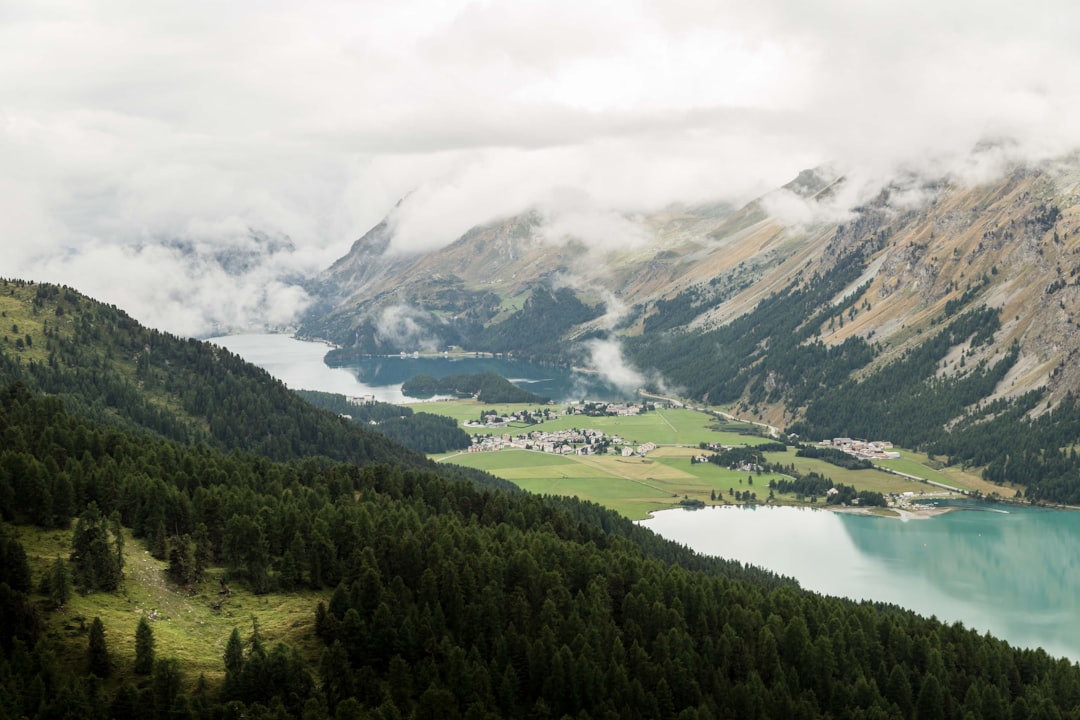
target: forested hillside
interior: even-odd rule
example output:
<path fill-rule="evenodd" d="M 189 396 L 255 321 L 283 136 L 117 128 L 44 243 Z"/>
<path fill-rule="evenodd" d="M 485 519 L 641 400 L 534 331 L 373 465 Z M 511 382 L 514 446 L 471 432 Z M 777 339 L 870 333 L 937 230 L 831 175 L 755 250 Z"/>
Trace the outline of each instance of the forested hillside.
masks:
<path fill-rule="evenodd" d="M 296 393 L 315 406 L 334 412 L 359 425 L 367 427 L 415 451 L 432 454 L 443 453 L 451 450 L 467 448 L 471 443 L 470 437 L 453 419 L 425 412 L 414 412 L 411 408 L 380 402 L 352 403 L 343 395 L 318 391 L 300 390 Z"/>
<path fill-rule="evenodd" d="M 281 465 L 243 452 L 231 454 L 140 436 L 69 415 L 58 398 L 40 397 L 15 384 L 0 392 L 0 485 L 5 523 L 39 523 L 72 534 L 72 558 L 31 564 L 18 541 L 2 539 L 0 705 L 6 717 L 164 718 L 269 717 L 614 717 L 647 718 L 898 717 L 1073 717 L 1080 708 L 1080 669 L 1075 665 L 894 608 L 823 598 L 768 574 L 697 556 L 597 507 L 445 481 L 429 472 L 300 460 Z M 323 650 L 308 656 L 261 638 L 228 637 L 219 675 L 193 678 L 175 658 L 160 657 L 140 670 L 139 657 L 121 657 L 106 640 L 131 629 L 91 625 L 82 632 L 59 631 L 64 612 L 54 585 L 65 572 L 79 591 L 105 596 L 116 586 L 115 544 L 120 523 L 153 549 L 165 527 L 169 582 L 199 584 L 211 568 L 264 594 L 322 587 L 328 593 L 310 608 Z M 52 498 L 48 515 L 39 514 L 42 496 Z"/>
<path fill-rule="evenodd" d="M 1074 717 L 1080 715 L 1080 667 L 892 607 L 822 598 L 771 574 L 695 554 L 594 505 L 447 479 L 382 438 L 368 446 L 388 453 L 359 465 L 334 459 L 332 447 L 305 458 L 305 427 L 342 427 L 339 439 L 370 438 L 342 420 L 310 409 L 271 379 L 215 348 L 162 336 L 67 290 L 9 282 L 3 313 L 20 324 L 18 342 L 3 339 L 3 372 L 21 379 L 0 389 L 0 617 L 0 714 L 6 717 L 160 718 L 287 717 L 325 718 L 546 717 L 734 718 L 777 717 Z M 128 533 L 167 563 L 158 581 L 180 590 L 223 581 L 265 596 L 316 591 L 309 611 L 318 646 L 287 647 L 274 638 L 223 632 L 220 671 L 192 678 L 177 658 L 153 656 L 152 628 L 139 626 L 133 658 L 117 651 L 114 638 L 131 631 L 89 617 L 74 625 L 64 617 L 65 598 L 75 591 L 105 600 L 141 578 L 125 576 L 123 539 Z M 224 401 L 219 386 L 270 397 L 250 402 L 270 416 L 258 420 L 242 411 L 242 397 L 230 402 L 237 415 L 201 416 L 175 410 L 203 397 L 206 409 Z M 61 557 L 31 557 L 8 529 L 44 528 L 71 549 Z M 268 458 L 266 429 L 293 445 Z M 214 425 L 261 421 L 223 434 Z M 174 372 L 186 372 L 183 393 Z"/>
<path fill-rule="evenodd" d="M 549 402 L 549 398 L 540 396 L 518 387 L 508 380 L 493 372 L 484 372 L 471 374 L 455 374 L 438 379 L 428 375 L 417 375 L 402 384 L 402 393 L 409 397 L 428 398 L 437 395 L 462 396 L 471 396 L 487 404 L 512 403 L 545 404 Z"/>
<path fill-rule="evenodd" d="M 204 443 L 223 450 L 242 449 L 277 461 L 318 456 L 362 465 L 377 462 L 434 469 L 447 477 L 465 477 L 510 488 L 510 484 L 485 474 L 450 466 L 437 466 L 385 436 L 307 403 L 272 376 L 223 348 L 143 327 L 120 309 L 90 300 L 69 288 L 4 279 L 0 284 L 0 383 L 21 382 L 33 391 L 60 397 L 69 411 L 123 429 L 145 432 L 186 443 Z"/>

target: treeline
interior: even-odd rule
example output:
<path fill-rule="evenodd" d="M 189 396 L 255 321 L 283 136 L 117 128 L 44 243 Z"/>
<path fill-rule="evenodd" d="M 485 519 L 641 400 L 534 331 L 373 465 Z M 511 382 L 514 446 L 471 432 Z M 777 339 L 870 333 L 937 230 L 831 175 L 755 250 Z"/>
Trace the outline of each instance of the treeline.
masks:
<path fill-rule="evenodd" d="M 432 454 L 467 448 L 472 443 L 469 435 L 451 418 L 423 412 L 414 412 L 411 408 L 380 402 L 351 403 L 344 395 L 314 391 L 297 391 L 298 395 L 314 405 L 342 416 L 356 424 L 364 426 L 408 448 L 419 452 Z"/>
<path fill-rule="evenodd" d="M 853 487 L 838 483 L 818 473 L 812 471 L 805 474 L 797 474 L 791 479 L 785 478 L 771 479 L 767 486 L 774 492 L 785 494 L 794 494 L 800 499 L 808 498 L 815 503 L 817 498 L 824 497 L 827 504 L 842 505 L 852 505 L 886 507 L 887 503 L 882 493 L 867 490 L 859 491 Z M 828 493 L 835 488 L 835 493 Z"/>
<path fill-rule="evenodd" d="M 113 675 L 105 685 L 82 653 L 59 652 L 41 630 L 49 611 L 40 604 L 18 542 L 1 540 L 0 609 L 6 621 L 0 632 L 0 703 L 6 716 L 107 718 L 334 717 L 565 717 L 690 718 L 715 717 L 990 717 L 1004 709 L 1013 717 L 1051 717 L 1080 708 L 1080 668 L 1036 650 L 1020 650 L 957 624 L 947 625 L 889 606 L 820 597 L 766 573 L 696 555 L 592 504 L 504 492 L 446 481 L 430 473 L 383 466 L 360 468 L 310 460 L 279 464 L 258 457 L 138 438 L 70 416 L 57 403 L 14 386 L 2 394 L 0 433 L 19 442 L 6 451 L 75 472 L 75 463 L 92 471 L 75 485 L 78 497 L 101 504 L 103 517 L 115 510 L 144 540 L 161 517 L 171 533 L 206 526 L 215 557 L 238 583 L 335 588 L 328 601 L 311 608 L 323 650 L 309 660 L 285 646 L 266 647 L 258 637 L 224 639 L 224 683 L 214 685 L 184 677 L 181 662 L 159 658 L 148 675 Z"/>
<path fill-rule="evenodd" d="M 771 442 L 750 446 L 738 446 L 724 449 L 705 457 L 707 461 L 725 468 L 732 469 L 748 468 L 762 472 L 768 472 L 779 466 L 775 466 L 769 462 L 765 456 L 765 452 L 784 452 L 788 449 L 784 443 Z"/>
<path fill-rule="evenodd" d="M 526 391 L 499 375 L 491 371 L 471 374 L 461 373 L 438 378 L 425 374 L 417 375 L 402 384 L 402 393 L 409 397 L 420 398 L 428 398 L 438 395 L 447 395 L 473 397 L 487 404 L 514 403 L 545 404 L 551 399 Z"/>
<path fill-rule="evenodd" d="M 1080 436 L 1080 404 L 1071 392 L 1055 408 L 1044 411 L 1033 419 L 1030 415 L 1043 401 L 1043 394 L 1036 390 L 1012 400 L 1000 400 L 988 405 L 979 412 L 968 417 L 950 432 L 942 435 L 927 446 L 928 452 L 945 457 L 950 463 L 983 466 L 983 477 L 993 482 L 1024 485 L 1024 495 L 1029 501 L 1073 504 L 1080 504 L 1080 459 L 1075 448 L 1076 438 Z"/>
<path fill-rule="evenodd" d="M 851 470 L 870 469 L 874 466 L 868 459 L 857 457 L 837 448 L 804 445 L 796 451 L 796 457 L 804 457 L 822 460 L 836 466 Z"/>

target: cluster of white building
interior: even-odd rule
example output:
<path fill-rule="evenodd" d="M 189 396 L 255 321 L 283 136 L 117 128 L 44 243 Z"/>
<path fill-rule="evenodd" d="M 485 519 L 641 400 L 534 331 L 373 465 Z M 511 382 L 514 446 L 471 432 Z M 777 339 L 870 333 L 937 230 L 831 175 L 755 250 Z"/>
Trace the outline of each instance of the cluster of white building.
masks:
<path fill-rule="evenodd" d="M 644 410 L 644 405 L 631 403 L 589 403 L 585 405 L 575 405 L 567 408 L 567 414 L 575 414 L 584 415 L 590 412 L 599 413 L 610 416 L 633 416 L 641 414 Z"/>
<path fill-rule="evenodd" d="M 826 440 L 823 444 L 832 446 L 856 457 L 867 459 L 896 459 L 901 457 L 899 452 L 892 451 L 893 444 L 888 441 L 867 441 L 841 437 L 842 438 L 834 438 L 831 442 Z"/>
<path fill-rule="evenodd" d="M 650 442 L 635 446 L 629 445 L 619 436 L 607 436 L 604 432 L 593 429 L 572 430 L 536 431 L 514 435 L 508 433 L 499 435 L 475 436 L 467 452 L 489 452 L 501 450 L 505 448 L 533 450 L 560 455 L 577 455 L 586 456 L 613 449 L 624 457 L 643 456 L 656 449 L 657 445 Z"/>

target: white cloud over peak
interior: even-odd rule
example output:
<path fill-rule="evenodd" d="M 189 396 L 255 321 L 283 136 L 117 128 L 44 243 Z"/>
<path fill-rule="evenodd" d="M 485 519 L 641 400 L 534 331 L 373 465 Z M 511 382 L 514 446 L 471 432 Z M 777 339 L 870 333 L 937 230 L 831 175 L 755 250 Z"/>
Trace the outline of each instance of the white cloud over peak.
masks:
<path fill-rule="evenodd" d="M 397 251 L 444 246 L 473 225 L 533 208 L 554 221 L 548 235 L 558 235 L 560 218 L 588 241 L 602 242 L 618 233 L 617 219 L 677 201 L 744 200 L 781 185 L 804 168 L 828 161 L 850 177 L 880 178 L 922 167 L 976 180 L 1000 167 L 985 156 L 972 163 L 969 151 L 985 138 L 1009 138 L 1008 158 L 1046 158 L 1080 147 L 1080 44 L 1080 5 L 1054 0 L 1033 3 L 822 0 L 767 0 L 763 2 L 463 0 L 156 2 L 126 0 L 47 0 L 0 5 L 0 211 L 4 219 L 0 274 L 70 283 L 175 332 L 206 333 L 223 324 L 255 324 L 292 315 L 304 305 L 303 293 L 276 289 L 265 302 L 258 286 L 324 267 L 405 196 L 395 215 Z M 165 240 L 227 244 L 250 228 L 290 238 L 296 248 L 237 274 L 168 250 Z M 589 207 L 563 212 L 560 203 L 568 187 L 590 201 Z"/>

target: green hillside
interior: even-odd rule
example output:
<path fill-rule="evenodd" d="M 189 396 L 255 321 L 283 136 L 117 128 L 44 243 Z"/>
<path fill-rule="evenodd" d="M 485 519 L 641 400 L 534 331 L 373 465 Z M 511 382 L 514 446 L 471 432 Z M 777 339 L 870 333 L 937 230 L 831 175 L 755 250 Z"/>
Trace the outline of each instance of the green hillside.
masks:
<path fill-rule="evenodd" d="M 56 313 L 32 312 L 37 288 L 15 286 L 30 303 L 7 317 L 21 326 L 22 350 L 9 338 L 2 346 L 4 371 L 22 379 L 0 387 L 0 717 L 78 718 L 776 718 L 1075 717 L 1080 710 L 1080 666 L 890 606 L 824 598 L 766 572 L 695 554 L 595 505 L 448 478 L 381 438 L 369 447 L 392 454 L 361 465 L 332 458 L 330 448 L 316 456 L 271 460 L 272 440 L 242 426 L 219 438 L 212 425 L 256 420 L 231 403 L 235 416 L 184 412 L 187 394 L 222 403 L 217 387 L 265 392 L 263 427 L 300 444 L 278 451 L 284 457 L 320 443 L 297 426 L 331 427 L 325 413 L 295 409 L 281 385 L 229 358 L 199 376 L 162 335 L 107 318 L 124 317 L 79 296 L 79 341 L 52 337 Z M 146 363 L 122 383 L 132 350 L 149 341 L 167 358 Z M 156 429 L 138 422 L 137 408 L 159 408 L 164 423 Z M 94 394 L 97 380 L 105 392 L 126 387 L 123 403 Z M 216 351 L 186 340 L 192 358 L 213 358 Z M 175 427 L 189 427 L 189 438 L 169 437 Z M 345 438 L 367 438 L 345 422 Z"/>
<path fill-rule="evenodd" d="M 246 450 L 278 461 L 317 456 L 350 463 L 391 463 L 412 467 L 436 468 L 418 452 L 412 451 L 376 432 L 314 407 L 264 371 L 223 348 L 143 327 L 120 309 L 90 300 L 69 288 L 4 279 L 0 285 L 0 326 L 12 330 L 0 338 L 0 385 L 20 381 L 33 391 L 60 397 L 68 411 L 121 429 L 147 433 L 185 443 L 203 443 L 221 450 Z M 447 466 L 436 471 L 448 477 L 462 475 L 460 470 Z M 490 476 L 471 474 L 473 481 L 502 484 Z"/>

